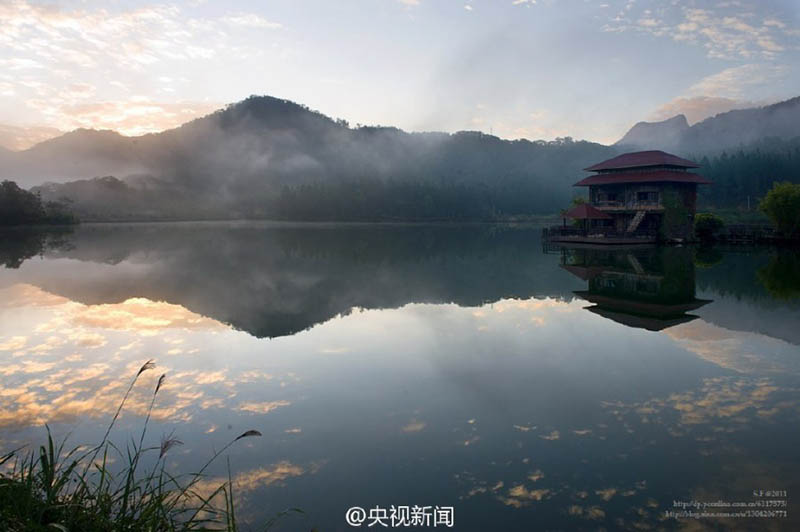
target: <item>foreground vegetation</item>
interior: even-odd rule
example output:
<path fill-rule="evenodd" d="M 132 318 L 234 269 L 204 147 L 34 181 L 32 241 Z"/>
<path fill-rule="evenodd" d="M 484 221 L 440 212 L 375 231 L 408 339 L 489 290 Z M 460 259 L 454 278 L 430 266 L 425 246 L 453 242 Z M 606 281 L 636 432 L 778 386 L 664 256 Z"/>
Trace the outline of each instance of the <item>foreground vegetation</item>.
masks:
<path fill-rule="evenodd" d="M 236 442 L 244 438 L 262 436 L 257 430 L 248 430 L 234 439 L 214 454 L 197 472 L 175 476 L 166 470 L 165 457 L 169 450 L 182 442 L 170 436 L 163 437 L 158 446 L 145 446 L 147 426 L 159 390 L 165 379 L 164 374 L 158 379 L 138 442 L 134 439 L 123 452 L 109 440 L 109 436 L 139 376 L 155 366 L 149 360 L 140 369 L 130 384 L 100 443 L 87 449 L 84 445 L 65 451 L 64 442 L 56 444 L 47 428 L 47 442 L 36 451 L 18 449 L 0 457 L 0 531 L 59 531 L 63 532 L 126 531 L 166 531 L 237 530 L 233 487 L 228 463 L 228 481 L 209 490 L 205 474 L 207 468 Z M 124 466 L 120 468 L 111 468 L 115 458 L 121 458 Z M 143 462 L 152 455 L 155 460 L 148 468 Z M 265 529 L 270 528 L 277 518 L 265 524 Z"/>

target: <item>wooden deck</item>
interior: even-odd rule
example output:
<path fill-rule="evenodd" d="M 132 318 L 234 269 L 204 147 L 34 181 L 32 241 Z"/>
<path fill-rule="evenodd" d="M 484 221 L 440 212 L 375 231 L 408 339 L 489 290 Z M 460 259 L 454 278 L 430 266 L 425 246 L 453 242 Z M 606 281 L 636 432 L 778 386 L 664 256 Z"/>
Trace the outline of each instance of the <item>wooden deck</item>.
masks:
<path fill-rule="evenodd" d="M 542 228 L 542 238 L 543 242 L 599 245 L 603 246 L 612 245 L 638 245 L 653 244 L 657 242 L 657 234 L 653 232 L 636 231 L 632 233 L 618 232 L 611 230 L 585 229 L 567 226 L 553 226 Z"/>
<path fill-rule="evenodd" d="M 638 237 L 608 236 L 558 235 L 553 235 L 548 238 L 549 242 L 568 243 L 574 243 L 600 245 L 633 245 L 652 244 L 657 242 L 656 236 Z"/>

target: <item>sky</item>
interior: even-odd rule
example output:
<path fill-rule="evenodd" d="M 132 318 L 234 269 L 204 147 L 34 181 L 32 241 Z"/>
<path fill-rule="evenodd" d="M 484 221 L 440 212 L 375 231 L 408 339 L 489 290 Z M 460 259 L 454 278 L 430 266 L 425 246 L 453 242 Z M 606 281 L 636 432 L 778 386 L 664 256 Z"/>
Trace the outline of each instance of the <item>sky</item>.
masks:
<path fill-rule="evenodd" d="M 566 136 L 606 143 L 617 141 L 636 121 L 665 119 L 683 112 L 691 123 L 730 109 L 762 105 L 800 95 L 800 3 L 796 0 L 368 0 L 178 1 L 0 0 L 0 144 L 18 150 L 63 131 L 79 128 L 113 129 L 130 136 L 171 128 L 254 94 L 290 99 L 330 116 L 358 124 L 395 126 L 411 131 L 479 130 L 505 138 L 552 139 Z"/>

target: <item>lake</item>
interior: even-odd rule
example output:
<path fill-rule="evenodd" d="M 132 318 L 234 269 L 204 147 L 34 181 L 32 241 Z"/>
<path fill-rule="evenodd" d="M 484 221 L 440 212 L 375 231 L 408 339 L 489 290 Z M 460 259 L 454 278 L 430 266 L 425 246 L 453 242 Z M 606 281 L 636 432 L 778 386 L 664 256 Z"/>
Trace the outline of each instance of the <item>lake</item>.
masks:
<path fill-rule="evenodd" d="M 169 450 L 167 468 L 177 473 L 195 469 L 237 435 L 254 428 L 264 436 L 240 440 L 228 451 L 242 521 L 256 525 L 292 506 L 306 513 L 284 517 L 276 530 L 356 530 L 344 520 L 347 509 L 403 506 L 453 507 L 455 530 L 750 529 L 799 530 L 800 518 L 791 501 L 800 495 L 800 265 L 797 252 L 764 248 L 690 248 L 566 249 L 543 245 L 538 227 L 419 225 L 337 225 L 246 223 L 169 224 L 86 225 L 64 232 L 4 231 L 0 238 L 0 446 L 5 450 L 44 440 L 46 422 L 57 438 L 76 444 L 99 442 L 127 386 L 142 364 L 152 358 L 157 367 L 142 374 L 111 438 L 120 445 L 139 433 L 158 376 L 167 374 L 153 411 L 148 439 L 154 446 L 169 433 L 184 443 Z M 788 500 L 788 517 L 673 517 L 681 502 L 759 502 Z M 222 480 L 227 467 L 222 463 L 209 472 Z"/>

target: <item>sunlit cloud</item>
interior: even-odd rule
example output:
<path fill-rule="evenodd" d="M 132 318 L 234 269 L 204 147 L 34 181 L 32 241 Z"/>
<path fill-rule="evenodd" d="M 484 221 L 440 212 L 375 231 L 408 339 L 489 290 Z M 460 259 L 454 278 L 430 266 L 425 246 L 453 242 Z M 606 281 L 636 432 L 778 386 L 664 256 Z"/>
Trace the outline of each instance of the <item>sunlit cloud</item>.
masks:
<path fill-rule="evenodd" d="M 789 75 L 789 68 L 783 65 L 756 63 L 748 63 L 727 68 L 703 78 L 692 84 L 679 96 L 662 105 L 651 114 L 650 120 L 663 120 L 679 114 L 684 114 L 690 124 L 695 123 L 714 115 L 732 110 L 745 108 L 772 103 L 771 101 L 754 101 L 746 96 L 756 91 L 765 91 Z"/>
<path fill-rule="evenodd" d="M 605 26 L 605 30 L 612 32 L 637 31 L 702 47 L 709 58 L 718 59 L 737 59 L 752 60 L 756 58 L 772 59 L 787 49 L 783 43 L 791 38 L 791 28 L 771 16 L 759 13 L 759 4 L 752 2 L 735 6 L 727 6 L 723 4 L 701 8 L 676 3 L 660 6 L 656 9 L 642 9 L 637 18 L 632 14 L 635 4 L 629 3 Z"/>
<path fill-rule="evenodd" d="M 498 497 L 500 501 L 507 505 L 515 508 L 519 508 L 530 505 L 533 502 L 538 502 L 548 498 L 551 494 L 551 490 L 547 489 L 539 489 L 529 490 L 524 485 L 518 484 L 509 489 L 506 496 Z"/>
<path fill-rule="evenodd" d="M 696 320 L 669 329 L 663 332 L 685 348 L 703 359 L 728 369 L 747 374 L 796 374 L 800 373 L 800 361 L 794 356 L 796 347 L 782 340 L 755 333 L 725 329 L 703 320 Z"/>
<path fill-rule="evenodd" d="M 129 135 L 138 135 L 174 127 L 221 107 L 220 102 L 190 101 L 170 95 L 191 80 L 179 75 L 166 79 L 152 70 L 156 67 L 171 65 L 172 71 L 181 72 L 180 63 L 213 60 L 218 54 L 242 56 L 258 52 L 245 38 L 232 29 L 274 30 L 281 28 L 281 24 L 256 13 L 242 12 L 223 14 L 215 18 L 193 18 L 176 5 L 151 5 L 127 9 L 113 9 L 59 6 L 16 0 L 0 5 L 0 44 L 5 52 L 0 57 L 0 70 L 20 72 L 11 79 L 0 79 L 0 92 L 13 94 L 50 127 L 62 130 L 79 128 L 114 129 Z M 136 87 L 145 87 L 142 94 L 131 93 L 131 84 L 122 80 L 132 78 L 131 73 L 136 73 Z M 17 147 L 25 142 L 17 140 L 5 144 Z"/>
<path fill-rule="evenodd" d="M 551 441 L 560 439 L 560 432 L 557 430 L 553 430 L 555 431 L 551 431 L 550 434 L 538 436 L 542 439 Z"/>
<path fill-rule="evenodd" d="M 595 493 L 599 496 L 605 501 L 610 501 L 618 491 L 616 488 L 605 488 L 607 489 L 596 490 Z"/>
<path fill-rule="evenodd" d="M 541 470 L 537 470 L 532 473 L 528 476 L 528 479 L 533 482 L 536 482 L 546 477 L 545 476 L 544 474 Z"/>
<path fill-rule="evenodd" d="M 158 362 L 158 369 L 167 375 L 160 388 L 159 399 L 150 416 L 156 420 L 189 421 L 197 410 L 226 408 L 251 413 L 265 413 L 290 403 L 284 399 L 266 403 L 249 401 L 239 397 L 238 387 L 269 382 L 273 376 L 260 370 L 248 368 L 238 372 L 208 367 L 175 370 L 173 365 L 194 357 L 192 345 L 177 335 L 190 331 L 195 334 L 214 334 L 231 329 L 225 325 L 195 314 L 180 306 L 138 298 L 130 299 L 118 304 L 84 305 L 50 294 L 30 285 L 14 285 L 0 290 L 0 312 L 12 312 L 31 327 L 26 335 L 0 336 L 0 374 L 4 379 L 4 393 L 0 394 L 0 426 L 12 428 L 111 416 L 119 404 L 131 377 L 136 374 L 145 359 L 154 357 L 147 341 L 162 346 L 186 345 L 185 353 L 171 355 Z M 125 414 L 143 415 L 147 412 L 159 373 L 146 371 L 140 377 L 125 407 Z M 131 341 L 131 335 L 137 335 L 139 339 Z"/>
<path fill-rule="evenodd" d="M 414 420 L 410 422 L 402 428 L 402 431 L 407 433 L 420 432 L 426 427 L 426 423 Z"/>
<path fill-rule="evenodd" d="M 239 404 L 237 408 L 242 411 L 259 414 L 266 414 L 278 408 L 291 405 L 291 402 L 284 400 L 276 400 L 278 401 L 260 402 L 247 402 Z"/>
<path fill-rule="evenodd" d="M 657 109 L 648 119 L 655 121 L 664 120 L 683 113 L 690 125 L 712 116 L 732 110 L 745 108 L 755 106 L 754 102 L 746 100 L 739 100 L 731 98 L 710 96 L 697 96 L 693 97 L 679 97 L 664 104 Z"/>
<path fill-rule="evenodd" d="M 262 467 L 238 473 L 232 478 L 233 491 L 239 499 L 249 496 L 252 492 L 275 484 L 280 485 L 284 484 L 287 480 L 307 474 L 314 474 L 319 471 L 321 464 L 311 464 L 307 466 L 301 466 L 285 460 L 267 467 Z M 192 490 L 207 499 L 213 495 L 220 486 L 228 482 L 228 477 L 211 477 L 195 483 Z"/>
<path fill-rule="evenodd" d="M 163 302 L 157 302 L 142 298 L 132 298 L 118 304 L 106 304 L 78 307 L 70 318 L 72 323 L 83 326 L 119 330 L 144 332 L 162 330 L 168 328 L 207 330 L 214 329 L 224 329 L 226 326 L 212 319 L 195 314 L 180 306 Z"/>
<path fill-rule="evenodd" d="M 0 147 L 4 147 L 13 150 L 24 150 L 38 143 L 55 137 L 64 133 L 55 127 L 43 126 L 17 126 L 5 124 L 0 124 Z M 0 83 L 0 96 L 9 96 L 12 94 L 3 94 L 3 83 Z"/>
<path fill-rule="evenodd" d="M 629 415 L 637 418 L 642 423 L 652 424 L 657 421 L 672 437 L 684 437 L 697 431 L 708 433 L 718 429 L 728 433 L 744 429 L 757 420 L 762 421 L 777 419 L 778 414 L 794 413 L 795 401 L 779 399 L 788 393 L 797 394 L 798 390 L 781 388 L 768 378 L 749 378 L 717 377 L 703 379 L 703 383 L 698 389 L 672 394 L 666 397 L 653 398 L 643 402 L 628 404 L 620 402 L 605 403 L 605 407 L 621 422 Z"/>
<path fill-rule="evenodd" d="M 570 515 L 592 520 L 601 520 L 605 519 L 605 512 L 600 506 L 594 506 L 584 507 L 577 505 L 571 505 L 568 509 L 569 516 Z"/>
<path fill-rule="evenodd" d="M 743 96 L 748 88 L 762 86 L 773 83 L 787 72 L 787 67 L 780 65 L 749 63 L 743 65 L 727 68 L 715 74 L 703 78 L 688 88 L 687 95 L 692 96 L 704 96 L 708 95 L 731 98 L 739 98 Z"/>
<path fill-rule="evenodd" d="M 16 336 L 12 337 L 8 337 L 0 340 L 0 351 L 14 351 L 22 348 L 26 345 L 27 341 L 27 337 L 23 336 Z"/>
<path fill-rule="evenodd" d="M 222 104 L 213 102 L 188 102 L 168 103 L 152 101 L 144 98 L 133 98 L 129 100 L 94 102 L 77 102 L 57 97 L 55 98 L 36 98 L 27 101 L 28 105 L 38 111 L 59 130 L 71 130 L 79 128 L 96 129 L 111 129 L 126 135 L 133 136 L 156 132 L 177 127 L 196 118 L 202 117 L 222 107 Z"/>

